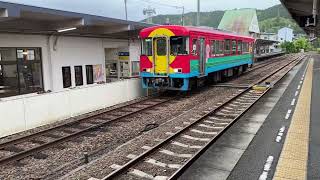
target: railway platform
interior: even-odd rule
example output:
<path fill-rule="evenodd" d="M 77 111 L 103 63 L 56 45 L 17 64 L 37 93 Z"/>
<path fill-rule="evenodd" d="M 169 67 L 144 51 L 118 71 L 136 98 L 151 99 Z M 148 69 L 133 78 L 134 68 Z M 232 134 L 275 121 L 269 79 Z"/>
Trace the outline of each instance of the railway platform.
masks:
<path fill-rule="evenodd" d="M 218 180 L 226 179 L 230 180 L 237 179 L 255 180 L 278 179 L 320 179 L 320 154 L 318 153 L 320 148 L 320 123 L 319 119 L 320 95 L 319 91 L 320 87 L 320 55 L 312 54 L 308 60 L 304 61 L 294 68 L 265 96 L 256 104 L 220 138 L 196 161 L 183 174 L 180 179 Z"/>

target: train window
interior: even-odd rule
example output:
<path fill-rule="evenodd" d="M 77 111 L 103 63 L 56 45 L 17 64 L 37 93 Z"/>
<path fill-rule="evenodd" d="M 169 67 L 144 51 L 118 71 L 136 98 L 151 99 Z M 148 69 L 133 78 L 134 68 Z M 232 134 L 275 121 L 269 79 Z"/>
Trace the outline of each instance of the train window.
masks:
<path fill-rule="evenodd" d="M 225 40 L 225 54 L 230 54 L 230 50 L 231 50 L 230 44 L 231 40 Z"/>
<path fill-rule="evenodd" d="M 235 55 L 237 50 L 237 44 L 236 40 L 232 40 L 232 54 Z"/>
<path fill-rule="evenodd" d="M 237 48 L 238 54 L 242 54 L 242 41 L 238 41 Z"/>
<path fill-rule="evenodd" d="M 219 54 L 222 55 L 224 54 L 224 43 L 226 42 L 223 41 L 219 41 Z"/>
<path fill-rule="evenodd" d="M 174 36 L 170 38 L 170 54 L 173 55 L 185 55 L 189 54 L 189 38 L 187 37 L 178 36 Z"/>
<path fill-rule="evenodd" d="M 156 41 L 156 45 L 157 55 L 160 56 L 165 56 L 167 53 L 167 45 L 166 38 L 157 38 Z"/>
<path fill-rule="evenodd" d="M 242 48 L 243 53 L 248 53 L 249 51 L 249 46 L 248 42 L 243 42 L 242 45 L 243 43 Z"/>
<path fill-rule="evenodd" d="M 146 38 L 148 39 L 143 39 L 142 41 L 142 45 L 141 50 L 142 50 L 141 54 L 143 55 L 152 56 L 152 39 L 150 38 Z"/>
<path fill-rule="evenodd" d="M 197 39 L 193 39 L 192 42 L 192 53 L 193 55 L 197 55 L 197 50 L 198 42 L 197 44 L 198 40 Z"/>
<path fill-rule="evenodd" d="M 217 53 L 216 49 L 216 45 L 218 45 L 215 43 L 219 41 L 211 40 L 210 43 L 210 47 L 211 55 L 213 56 Z"/>

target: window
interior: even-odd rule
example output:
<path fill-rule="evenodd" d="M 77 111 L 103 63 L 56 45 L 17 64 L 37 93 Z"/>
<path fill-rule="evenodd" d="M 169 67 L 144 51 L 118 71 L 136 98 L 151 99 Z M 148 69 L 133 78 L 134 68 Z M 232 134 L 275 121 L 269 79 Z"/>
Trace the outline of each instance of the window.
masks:
<path fill-rule="evenodd" d="M 230 49 L 231 51 L 230 44 L 231 40 L 225 40 L 225 54 L 228 54 L 226 55 L 230 54 Z"/>
<path fill-rule="evenodd" d="M 219 45 L 215 43 L 219 41 L 211 40 L 210 43 L 210 47 L 211 55 L 214 56 L 215 56 L 215 55 L 217 52 L 215 47 L 217 46 L 215 45 Z"/>
<path fill-rule="evenodd" d="M 166 38 L 157 38 L 156 41 L 156 47 L 157 55 L 160 56 L 165 56 L 167 53 L 167 45 Z"/>
<path fill-rule="evenodd" d="M 248 53 L 249 51 L 249 46 L 248 42 L 243 42 L 242 45 L 242 49 L 243 53 Z"/>
<path fill-rule="evenodd" d="M 87 84 L 93 84 L 94 83 L 93 74 L 93 66 L 91 65 L 86 65 L 86 76 Z"/>
<path fill-rule="evenodd" d="M 78 86 L 82 86 L 83 84 L 83 77 L 82 66 L 76 66 L 74 67 L 75 73 L 75 85 Z"/>
<path fill-rule="evenodd" d="M 133 61 L 131 62 L 132 64 L 132 76 L 139 76 L 140 72 L 140 62 L 138 61 Z"/>
<path fill-rule="evenodd" d="M 68 67 L 62 67 L 63 84 L 63 88 L 66 88 L 71 87 L 71 69 L 68 65 Z"/>
<path fill-rule="evenodd" d="M 170 54 L 173 55 L 185 55 L 189 54 L 189 38 L 185 37 L 178 36 L 174 36 L 170 38 Z"/>
<path fill-rule="evenodd" d="M 219 45 L 217 46 L 218 48 L 218 54 L 220 55 L 224 55 L 224 41 L 217 41 Z"/>
<path fill-rule="evenodd" d="M 35 51 L 33 50 L 27 50 L 27 60 L 34 60 L 35 58 Z"/>
<path fill-rule="evenodd" d="M 192 53 L 193 55 L 197 55 L 197 51 L 198 41 L 197 39 L 193 39 L 192 42 Z"/>
<path fill-rule="evenodd" d="M 5 97 L 23 94 L 38 92 L 43 90 L 42 69 L 41 52 L 41 48 L 0 48 L 0 97 Z"/>
<path fill-rule="evenodd" d="M 237 48 L 238 54 L 242 54 L 242 41 L 238 41 Z"/>
<path fill-rule="evenodd" d="M 152 39 L 150 38 L 146 38 L 148 39 L 143 39 L 142 42 L 142 46 L 141 50 L 142 50 L 141 54 L 144 55 L 148 56 L 152 56 Z"/>
<path fill-rule="evenodd" d="M 235 55 L 237 50 L 237 44 L 236 40 L 232 40 L 232 54 Z"/>

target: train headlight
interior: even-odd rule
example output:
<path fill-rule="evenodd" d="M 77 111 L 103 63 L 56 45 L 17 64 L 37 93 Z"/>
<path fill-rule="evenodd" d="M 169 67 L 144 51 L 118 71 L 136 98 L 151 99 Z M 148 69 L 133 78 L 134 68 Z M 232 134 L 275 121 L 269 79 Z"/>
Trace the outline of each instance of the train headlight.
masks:
<path fill-rule="evenodd" d="M 182 73 L 182 69 L 180 68 L 175 68 L 177 69 L 173 69 L 175 73 Z"/>
<path fill-rule="evenodd" d="M 150 73 L 151 72 L 151 68 L 147 68 L 142 70 L 144 71 L 142 72 L 146 72 Z"/>

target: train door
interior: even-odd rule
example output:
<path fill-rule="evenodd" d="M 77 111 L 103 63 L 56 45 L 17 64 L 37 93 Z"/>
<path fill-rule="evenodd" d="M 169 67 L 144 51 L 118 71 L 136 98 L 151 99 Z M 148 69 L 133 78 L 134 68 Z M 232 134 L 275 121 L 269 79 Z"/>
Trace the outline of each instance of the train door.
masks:
<path fill-rule="evenodd" d="M 203 76 L 205 72 L 206 56 L 206 51 L 205 38 L 200 38 L 200 46 L 199 53 L 200 51 L 199 58 L 199 70 L 200 76 Z"/>
<path fill-rule="evenodd" d="M 169 64 L 168 47 L 168 38 L 164 37 L 156 37 L 154 38 L 153 39 L 153 48 L 154 70 L 155 75 L 166 76 L 168 75 Z"/>

